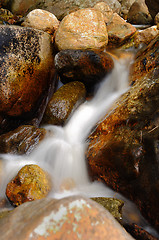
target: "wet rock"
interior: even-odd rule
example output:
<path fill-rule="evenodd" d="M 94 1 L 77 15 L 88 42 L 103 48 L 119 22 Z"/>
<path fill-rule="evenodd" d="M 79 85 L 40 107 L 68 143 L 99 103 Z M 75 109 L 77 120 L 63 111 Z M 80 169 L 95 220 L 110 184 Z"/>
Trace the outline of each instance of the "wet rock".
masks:
<path fill-rule="evenodd" d="M 156 15 L 159 11 L 159 0 L 145 0 L 145 2 L 153 19 L 154 19 Z"/>
<path fill-rule="evenodd" d="M 86 92 L 84 84 L 80 82 L 74 81 L 76 82 L 71 82 L 59 88 L 54 94 L 50 100 L 47 106 L 42 122 L 44 124 L 63 125 L 68 119 L 75 109 L 85 100 Z"/>
<path fill-rule="evenodd" d="M 157 26 L 158 31 L 159 29 L 159 12 L 155 17 L 155 23 Z"/>
<path fill-rule="evenodd" d="M 19 154 L 23 154 L 27 153 L 28 154 L 36 147 L 39 142 L 43 140 L 46 135 L 46 130 L 41 128 L 37 128 L 33 126 L 29 125 L 23 125 L 14 130 L 0 136 L 0 153 L 6 153 Z"/>
<path fill-rule="evenodd" d="M 159 230 L 159 207 L 157 197 L 159 193 L 159 173 L 157 155 L 155 155 L 154 138 L 150 141 L 152 134 L 153 133 L 158 130 L 158 123 L 154 121 L 158 116 L 159 97 L 158 99 L 159 84 L 158 71 L 159 73 L 158 59 L 159 37 L 158 35 L 148 46 L 147 48 L 141 50 L 138 54 L 130 74 L 132 83 L 134 83 L 130 90 L 122 96 L 120 100 L 115 104 L 109 116 L 105 116 L 103 121 L 100 122 L 89 137 L 89 145 L 87 153 L 88 162 L 90 167 L 90 173 L 92 177 L 97 179 L 100 178 L 104 180 L 108 186 L 112 187 L 115 190 L 121 192 L 136 203 L 143 214 L 149 222 Z M 156 141 L 159 135 L 156 132 Z"/>
<path fill-rule="evenodd" d="M 104 2 L 100 2 L 98 3 L 94 6 L 94 10 L 95 9 L 101 12 L 102 12 L 103 16 L 104 16 L 104 20 L 106 24 L 111 20 L 113 14 L 113 10 L 109 7 L 109 5 Z"/>
<path fill-rule="evenodd" d="M 7 184 L 6 193 L 6 195 L 9 200 L 13 206 L 18 206 L 25 202 L 29 201 L 33 201 L 39 199 L 41 199 L 47 196 L 51 188 L 51 180 L 46 172 L 41 169 L 38 165 L 32 165 L 27 165 L 22 168 L 21 169 L 18 173 L 16 177 Z"/>
<path fill-rule="evenodd" d="M 114 217 L 114 218 L 120 222 L 122 219 L 122 208 L 124 204 L 125 203 L 121 200 L 116 199 L 112 198 L 99 197 L 95 198 L 90 198 L 100 204 L 110 212 Z"/>
<path fill-rule="evenodd" d="M 5 210 L 7 209 L 0 211 L 0 219 L 6 217 L 10 214 L 11 211 L 9 210 Z"/>
<path fill-rule="evenodd" d="M 136 31 L 136 28 L 130 24 L 125 22 L 125 20 L 119 16 L 119 15 L 115 13 L 112 18 L 112 19 L 107 26 L 108 36 L 108 47 L 118 47 L 122 45 L 126 42 L 130 40 L 134 35 Z"/>
<path fill-rule="evenodd" d="M 14 26 L 6 26 L 0 25 L 0 68 L 1 72 L 0 81 L 0 113 L 4 115 L 15 117 L 20 117 L 26 118 L 33 114 L 37 109 L 46 91 L 48 90 L 50 82 L 52 82 L 55 70 L 54 69 L 54 60 L 51 43 L 51 39 L 50 35 L 42 31 L 37 30 L 29 28 L 25 28 Z"/>
<path fill-rule="evenodd" d="M 151 24 L 152 22 L 152 18 L 145 3 L 145 0 L 136 0 L 132 5 L 128 13 L 128 22 L 132 23 L 133 24 Z"/>
<path fill-rule="evenodd" d="M 87 89 L 87 91 L 91 91 L 97 83 L 98 83 L 113 69 L 114 65 L 112 58 L 108 53 L 97 51 L 92 51 L 88 50 L 84 51 L 80 50 L 63 50 L 58 53 L 55 57 L 55 67 L 59 75 L 62 82 L 65 83 L 72 81 L 80 81 L 84 83 Z"/>
<path fill-rule="evenodd" d="M 22 22 L 22 26 L 35 28 L 36 29 L 42 30 L 49 33 L 49 34 L 53 34 L 58 28 L 59 26 L 59 22 L 55 15 L 47 11 L 39 9 L 34 9 L 36 10 L 31 11 L 26 17 L 23 23 Z"/>
<path fill-rule="evenodd" d="M 88 239 L 97 240 L 95 239 L 104 240 L 117 240 L 115 239 L 124 240 L 131 240 L 133 239 L 121 226 L 113 217 L 112 215 L 101 206 L 89 199 L 83 197 L 77 196 L 73 196 L 75 197 L 70 197 L 59 200 L 48 199 L 44 199 L 36 201 L 29 203 L 25 203 L 12 211 L 10 214 L 9 218 L 4 218 L 0 220 L 1 239 L 6 240 L 13 239 L 11 240 L 30 239 L 30 240 L 37 239 L 37 240 L 44 239 L 81 239 L 85 240 Z M 15 233 L 13 235 L 12 229 Z"/>
<path fill-rule="evenodd" d="M 135 45 L 135 47 L 139 47 L 140 44 L 144 44 L 148 45 L 159 33 L 159 30 L 157 30 L 157 26 L 153 26 L 151 27 L 150 27 L 138 32 L 135 37 L 134 39 Z"/>
<path fill-rule="evenodd" d="M 91 49 L 93 50 L 102 49 L 106 46 L 108 42 L 108 38 L 106 26 L 104 20 L 103 14 L 100 12 L 93 9 L 82 9 L 68 15 L 62 20 L 56 33 L 55 40 L 56 45 L 59 50 L 72 49 Z"/>

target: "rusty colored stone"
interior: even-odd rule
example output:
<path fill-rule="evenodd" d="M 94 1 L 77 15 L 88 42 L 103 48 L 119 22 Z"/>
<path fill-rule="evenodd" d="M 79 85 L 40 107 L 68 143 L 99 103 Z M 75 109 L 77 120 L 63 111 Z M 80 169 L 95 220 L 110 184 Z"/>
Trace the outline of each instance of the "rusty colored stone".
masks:
<path fill-rule="evenodd" d="M 99 83 L 114 67 L 114 63 L 111 56 L 107 53 L 99 51 L 95 51 L 85 50 L 87 51 L 79 50 L 63 50 L 58 53 L 55 57 L 55 66 L 58 73 L 62 82 L 65 83 L 72 81 L 80 81 L 84 83 L 88 91 L 92 88 L 93 88 L 95 84 Z"/>
<path fill-rule="evenodd" d="M 64 85 L 57 90 L 52 97 L 49 102 L 46 108 L 42 122 L 43 123 L 45 124 L 62 125 L 67 121 L 69 117 L 73 112 L 81 103 L 85 101 L 86 92 L 84 84 L 80 82 L 74 81 L 76 82 L 71 82 Z"/>
<path fill-rule="evenodd" d="M 34 200 L 41 199 L 47 196 L 51 188 L 51 181 L 47 173 L 42 170 L 38 165 L 32 165 L 27 165 L 22 168 L 21 169 L 18 173 L 16 177 L 7 184 L 6 193 L 6 195 L 9 200 L 13 206 L 18 206 L 25 202 Z"/>
<path fill-rule="evenodd" d="M 8 239 L 17 240 L 23 239 L 36 240 L 48 240 L 61 239 L 66 240 L 68 239 L 73 240 L 77 239 L 88 240 L 88 239 L 95 240 L 99 239 L 100 240 L 117 240 L 134 240 L 124 229 L 113 217 L 110 213 L 101 206 L 93 201 L 84 197 L 76 196 L 65 198 L 59 200 L 47 199 L 38 200 L 31 203 L 25 203 L 12 211 L 8 219 L 7 217 L 0 219 L 0 224 L 1 240 L 10 240 Z"/>
<path fill-rule="evenodd" d="M 46 130 L 42 128 L 37 128 L 33 126 L 27 125 L 23 125 L 14 130 L 0 136 L 0 153 L 6 153 L 19 154 L 23 154 L 27 153 L 28 154 L 36 147 L 39 142 L 43 140 L 46 135 Z"/>
<path fill-rule="evenodd" d="M 121 192 L 136 203 L 143 214 L 150 223 L 158 229 L 159 229 L 159 210 L 158 197 L 159 191 L 159 181 L 158 156 L 155 152 L 156 146 L 158 139 L 158 112 L 159 100 L 158 96 L 159 88 L 159 80 L 158 75 L 159 71 L 158 58 L 159 35 L 149 45 L 147 48 L 141 50 L 138 54 L 132 67 L 130 75 L 130 80 L 133 85 L 115 104 L 112 108 L 111 114 L 105 116 L 103 120 L 96 127 L 88 139 L 89 144 L 87 152 L 87 157 L 90 168 L 90 173 L 93 178 L 104 180 L 106 184 L 115 190 Z"/>
<path fill-rule="evenodd" d="M 96 9 L 91 9 L 87 8 L 89 9 L 82 9 L 74 12 L 68 15 L 62 20 L 56 33 L 55 40 L 56 45 L 58 49 L 58 50 L 73 49 L 90 49 L 94 50 L 101 49 L 105 48 L 108 42 L 108 38 L 106 26 L 104 20 L 103 14 L 101 12 L 94 10 Z"/>
<path fill-rule="evenodd" d="M 110 22 L 109 22 L 107 26 L 108 36 L 108 47 L 118 47 L 122 45 L 126 42 L 131 40 L 131 39 L 134 35 L 136 31 L 136 28 L 129 23 L 125 22 L 125 20 L 121 18 L 118 14 L 114 13 L 112 18 Z"/>

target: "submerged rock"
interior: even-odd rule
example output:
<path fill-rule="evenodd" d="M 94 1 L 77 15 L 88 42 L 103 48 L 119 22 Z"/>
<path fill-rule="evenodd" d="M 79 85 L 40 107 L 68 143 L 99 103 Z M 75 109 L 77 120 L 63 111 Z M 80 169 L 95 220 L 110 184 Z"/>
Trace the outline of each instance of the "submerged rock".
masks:
<path fill-rule="evenodd" d="M 159 67 L 158 63 L 159 35 L 149 44 L 147 48 L 141 50 L 137 56 L 130 74 L 133 85 L 128 92 L 124 94 L 114 106 L 110 114 L 105 116 L 105 117 L 97 126 L 89 137 L 89 144 L 87 154 L 88 161 L 90 168 L 90 174 L 95 178 L 100 178 L 104 180 L 106 184 L 115 190 L 121 192 L 134 201 L 138 206 L 143 214 L 149 222 L 159 230 L 159 207 L 158 203 L 159 185 L 158 186 L 159 179 L 158 158 L 154 150 L 155 149 L 154 140 L 158 138 L 158 121 L 157 123 L 159 100 L 158 96 L 159 86 L 159 77 L 158 79 Z M 156 133 L 156 137 L 150 138 L 155 131 Z"/>
<path fill-rule="evenodd" d="M 42 122 L 44 124 L 63 125 L 68 119 L 73 112 L 81 103 L 85 101 L 86 92 L 84 84 L 76 81 L 77 82 L 71 82 L 62 86 L 56 91 L 50 100 L 46 108 Z"/>
<path fill-rule="evenodd" d="M 16 177 L 7 184 L 6 193 L 6 195 L 9 200 L 13 206 L 18 206 L 25 202 L 34 200 L 41 199 L 47 196 L 51 188 L 51 180 L 46 172 L 45 172 L 37 165 L 26 165 L 19 171 Z"/>
<path fill-rule="evenodd" d="M 42 128 L 37 128 L 33 126 L 27 125 L 23 125 L 14 130 L 0 136 L 0 153 L 6 153 L 19 154 L 23 154 L 27 153 L 28 154 L 36 147 L 39 142 L 43 140 L 46 135 L 46 130 Z"/>
<path fill-rule="evenodd" d="M 125 21 L 124 19 L 119 16 L 119 15 L 115 13 L 112 18 L 110 22 L 109 22 L 107 26 L 108 36 L 108 47 L 118 47 L 122 45 L 126 42 L 130 40 L 134 35 L 136 31 L 136 28 L 130 24 L 126 22 Z"/>
<path fill-rule="evenodd" d="M 97 11 L 94 9 L 82 9 L 68 15 L 62 20 L 56 33 L 55 40 L 56 45 L 58 49 L 58 50 L 73 49 L 91 49 L 93 50 L 102 49 L 106 46 L 108 42 L 108 38 L 106 26 L 104 20 L 103 14 L 101 12 Z"/>
<path fill-rule="evenodd" d="M 114 65 L 114 63 L 111 56 L 107 53 L 99 51 L 95 51 L 87 50 L 86 51 L 80 50 L 63 50 L 58 53 L 55 57 L 55 67 L 59 75 L 62 82 L 65 83 L 72 81 L 79 81 L 84 83 L 88 91 L 91 91 L 97 83 L 101 82 L 106 75 L 113 69 Z"/>
<path fill-rule="evenodd" d="M 12 211 L 9 216 L 2 219 L 0 219 L 0 224 L 1 240 L 7 240 L 11 239 L 13 240 L 28 239 L 33 240 L 48 239 L 69 239 L 71 240 L 76 239 L 89 240 L 87 239 L 95 240 L 99 239 L 100 240 L 117 240 L 134 240 L 122 227 L 113 217 L 110 213 L 101 206 L 93 201 L 84 197 L 76 196 L 65 198 L 59 200 L 49 199 L 43 199 L 39 200 L 29 203 L 25 203 Z"/>
<path fill-rule="evenodd" d="M 0 68 L 1 72 L 0 81 L 0 112 L 1 114 L 13 117 L 21 117 L 26 118 L 32 114 L 36 111 L 45 93 L 49 87 L 50 82 L 53 81 L 54 71 L 54 60 L 52 48 L 51 43 L 51 39 L 50 35 L 42 31 L 37 30 L 29 28 L 25 28 L 14 26 L 6 26 L 0 25 Z"/>

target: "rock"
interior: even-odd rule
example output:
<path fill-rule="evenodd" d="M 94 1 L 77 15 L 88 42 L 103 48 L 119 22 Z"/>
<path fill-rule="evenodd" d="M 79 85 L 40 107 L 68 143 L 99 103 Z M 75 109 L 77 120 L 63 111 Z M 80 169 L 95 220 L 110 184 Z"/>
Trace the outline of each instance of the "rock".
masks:
<path fill-rule="evenodd" d="M 5 217 L 9 215 L 11 211 L 9 210 L 5 210 L 7 209 L 0 211 L 0 219 Z"/>
<path fill-rule="evenodd" d="M 155 17 L 155 22 L 157 26 L 158 31 L 159 29 L 159 12 Z"/>
<path fill-rule="evenodd" d="M 141 50 L 137 56 L 130 74 L 133 85 L 127 93 L 125 93 L 113 107 L 111 113 L 98 123 L 95 129 L 89 137 L 88 141 L 89 143 L 87 154 L 88 164 L 89 162 L 90 175 L 95 179 L 101 178 L 110 187 L 117 191 L 119 191 L 132 200 L 137 204 L 142 213 L 149 222 L 159 230 L 159 207 L 157 197 L 159 193 L 159 173 L 157 155 L 155 155 L 155 150 L 154 139 L 158 139 L 158 112 L 159 100 L 158 96 L 159 86 L 159 80 L 158 75 L 159 71 L 158 60 L 159 34 L 148 46 L 147 48 Z M 156 132 L 156 138 L 152 134 Z M 154 141 L 149 141 L 151 140 L 150 135 Z"/>
<path fill-rule="evenodd" d="M 135 44 L 135 48 L 136 47 L 138 48 L 140 44 L 144 44 L 148 45 L 159 33 L 159 30 L 157 30 L 157 26 L 154 26 L 150 27 L 138 32 L 135 36 L 134 40 Z"/>
<path fill-rule="evenodd" d="M 89 92 L 93 90 L 95 85 L 96 84 L 98 83 L 113 69 L 114 65 L 112 58 L 109 54 L 104 52 L 98 51 L 84 50 L 86 51 L 80 50 L 63 50 L 58 53 L 55 57 L 55 67 L 59 75 L 62 82 L 65 83 L 72 81 L 80 81 L 84 83 L 86 87 Z"/>
<path fill-rule="evenodd" d="M 112 215 L 101 206 L 89 199 L 83 197 L 77 196 L 71 196 L 73 197 L 64 198 L 59 200 L 47 199 L 43 199 L 28 203 L 25 203 L 17 208 L 13 210 L 9 217 L 6 217 L 0 220 L 0 224 L 1 240 L 7 240 L 11 239 L 13 240 L 28 239 L 32 240 L 49 239 L 80 239 L 84 240 L 89 239 L 94 240 L 98 239 L 101 240 L 105 239 L 106 240 L 134 240 L 121 226 L 113 217 Z"/>
<path fill-rule="evenodd" d="M 89 49 L 96 50 L 105 48 L 108 42 L 108 38 L 106 26 L 104 20 L 103 14 L 100 12 L 93 9 L 83 9 L 72 13 L 68 15 L 62 20 L 56 33 L 55 40 L 56 45 L 59 50 L 72 49 L 84 49 L 82 50 Z"/>
<path fill-rule="evenodd" d="M 159 0 L 145 0 L 145 2 L 152 17 L 154 19 L 156 15 L 159 11 Z"/>
<path fill-rule="evenodd" d="M 14 130 L 0 136 L 0 153 L 7 153 L 18 154 L 23 154 L 27 153 L 28 154 L 36 147 L 39 142 L 43 140 L 46 135 L 46 130 L 41 128 L 37 128 L 33 126 L 27 125 L 23 125 Z"/>
<path fill-rule="evenodd" d="M 30 27 L 44 31 L 50 33 L 48 34 L 52 34 L 58 29 L 59 25 L 59 22 L 57 18 L 51 13 L 47 11 L 39 9 L 34 9 L 36 10 L 31 11 L 26 17 L 23 23 L 22 22 L 22 26 L 26 27 Z"/>
<path fill-rule="evenodd" d="M 9 22 L 7 21 L 9 21 L 13 18 L 13 14 L 8 10 L 6 9 L 0 8 L 0 24 L 5 24 Z"/>
<path fill-rule="evenodd" d="M 145 3 L 145 0 L 136 0 L 132 5 L 128 13 L 128 22 L 132 23 L 133 24 L 152 24 L 152 18 Z"/>
<path fill-rule="evenodd" d="M 48 124 L 59 125 L 64 125 L 70 116 L 77 107 L 85 100 L 86 92 L 84 84 L 80 82 L 71 82 L 65 85 L 64 85 L 57 90 L 52 97 L 49 102 L 46 109 L 42 123 Z"/>
<path fill-rule="evenodd" d="M 98 3 L 94 6 L 94 10 L 95 9 L 99 11 L 103 14 L 105 23 L 107 24 L 111 19 L 113 14 L 113 10 L 109 7 L 109 5 L 104 2 L 100 2 Z"/>
<path fill-rule="evenodd" d="M 118 14 L 114 13 L 112 20 L 111 20 L 107 26 L 108 36 L 108 47 L 118 47 L 122 45 L 126 42 L 130 40 L 134 35 L 136 31 L 136 28 L 130 24 L 126 22 L 125 21 L 125 20 L 121 18 Z"/>
<path fill-rule="evenodd" d="M 121 5 L 118 0 L 104 0 L 106 1 L 101 1 L 107 4 L 113 11 L 114 12 L 119 14 L 121 7 Z M 100 0 L 99 2 L 101 2 Z"/>
<path fill-rule="evenodd" d="M 51 177 L 50 180 L 48 174 L 41 169 L 38 165 L 32 165 L 34 164 L 30 165 L 27 165 L 22 168 L 21 168 L 16 177 L 7 184 L 6 193 L 6 195 L 9 200 L 13 206 L 18 206 L 25 202 L 29 201 L 33 201 L 39 199 L 41 199 L 47 196 L 51 188 Z"/>
<path fill-rule="evenodd" d="M 128 14 L 129 10 L 132 5 L 135 1 L 136 0 L 121 0 L 121 9 L 119 15 L 125 19 L 126 21 Z"/>
<path fill-rule="evenodd" d="M 25 28 L 14 26 L 6 26 L 0 25 L 0 68 L 1 72 L 0 81 L 0 113 L 7 116 L 27 118 L 36 111 L 45 94 L 48 89 L 50 84 L 53 80 L 54 72 L 54 60 L 52 48 L 51 43 L 51 39 L 50 35 L 42 31 L 37 30 L 29 28 Z"/>
<path fill-rule="evenodd" d="M 100 204 L 108 210 L 114 217 L 117 221 L 121 222 L 122 218 L 122 208 L 124 204 L 125 203 L 121 200 L 120 200 L 113 198 L 98 197 L 94 198 L 90 198 Z"/>

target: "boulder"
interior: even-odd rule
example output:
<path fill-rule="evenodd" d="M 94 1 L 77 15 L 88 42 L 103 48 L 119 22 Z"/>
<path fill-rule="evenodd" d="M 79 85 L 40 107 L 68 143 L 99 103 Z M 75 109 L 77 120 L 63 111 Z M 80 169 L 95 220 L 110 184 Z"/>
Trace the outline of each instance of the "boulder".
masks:
<path fill-rule="evenodd" d="M 157 26 L 158 31 L 159 29 L 159 12 L 155 17 L 155 23 Z"/>
<path fill-rule="evenodd" d="M 121 0 L 121 9 L 119 15 L 125 19 L 126 21 L 128 14 L 129 10 L 132 5 L 135 1 L 136 0 Z"/>
<path fill-rule="evenodd" d="M 15 178 L 10 181 L 7 185 L 6 190 L 6 196 L 13 206 L 18 206 L 25 202 L 29 201 L 33 201 L 39 199 L 41 199 L 47 196 L 51 188 L 51 178 L 49 178 L 48 174 L 44 171 L 37 165 L 36 165 L 30 164 L 32 165 L 27 165 L 20 169 L 20 170 Z"/>
<path fill-rule="evenodd" d="M 47 11 L 39 9 L 34 9 L 36 10 L 31 11 L 26 17 L 23 23 L 22 22 L 22 26 L 26 27 L 30 27 L 44 31 L 50 33 L 48 34 L 52 34 L 58 29 L 59 25 L 59 22 L 55 15 Z"/>
<path fill-rule="evenodd" d="M 109 5 L 104 2 L 100 2 L 98 3 L 94 6 L 94 10 L 95 9 L 99 11 L 103 14 L 105 23 L 108 24 L 108 23 L 111 19 L 113 14 L 113 10 L 109 7 Z"/>
<path fill-rule="evenodd" d="M 154 19 L 157 14 L 159 11 L 159 0 L 145 0 L 145 2 L 153 19 Z"/>
<path fill-rule="evenodd" d="M 53 51 L 51 43 L 51 39 L 50 35 L 44 32 L 35 29 L 15 26 L 8 26 L 0 25 L 0 69 L 1 73 L 0 80 L 0 114 L 2 119 L 6 117 L 11 117 L 15 119 L 19 118 L 27 120 L 36 112 L 48 90 L 51 84 L 53 85 L 53 89 L 55 88 L 54 71 L 55 73 L 54 64 L 54 60 Z"/>
<path fill-rule="evenodd" d="M 70 116 L 73 112 L 81 103 L 85 101 L 86 92 L 84 84 L 80 82 L 74 81 L 76 82 L 71 82 L 66 84 L 61 87 L 54 93 L 47 106 L 44 115 L 42 122 L 44 124 L 63 125 L 64 125 Z"/>
<path fill-rule="evenodd" d="M 55 39 L 55 43 L 58 49 L 58 50 L 75 49 L 84 49 L 82 50 L 89 49 L 96 50 L 105 48 L 108 42 L 108 38 L 106 26 L 104 20 L 103 14 L 101 12 L 97 11 L 94 9 L 83 9 L 72 13 L 68 15 L 62 20 L 56 33 Z"/>
<path fill-rule="evenodd" d="M 79 81 L 84 83 L 86 87 L 88 92 L 91 92 L 94 88 L 95 84 L 99 83 L 114 67 L 114 63 L 111 56 L 108 53 L 99 51 L 83 50 L 63 50 L 58 53 L 55 57 L 55 67 L 59 75 L 62 82 L 65 83 L 72 81 Z"/>
<path fill-rule="evenodd" d="M 103 120 L 98 123 L 95 129 L 90 136 L 88 140 L 89 144 L 87 153 L 87 157 L 91 176 L 95 179 L 101 178 L 109 186 L 115 190 L 121 192 L 136 203 L 143 214 L 149 222 L 159 230 L 159 207 L 158 203 L 159 185 L 158 151 L 156 146 L 158 137 L 158 112 L 159 100 L 158 96 L 159 86 L 159 80 L 158 75 L 159 71 L 158 60 L 159 34 L 148 46 L 140 51 L 136 57 L 135 61 L 130 74 L 132 86 L 127 93 L 124 94 L 114 106 L 110 114 L 105 116 Z"/>
<path fill-rule="evenodd" d="M 118 15 L 119 14 L 114 13 L 112 18 L 110 22 L 109 22 L 107 26 L 108 36 L 108 47 L 115 48 L 113 47 L 118 47 L 122 45 L 126 42 L 130 40 L 134 35 L 136 31 L 136 28 L 130 24 L 126 22 L 125 21 L 125 20 Z"/>
<path fill-rule="evenodd" d="M 91 200 L 84 197 L 77 196 L 73 196 L 58 200 L 50 199 L 43 199 L 28 203 L 25 203 L 12 211 L 9 215 L 4 218 L 0 219 L 0 224 L 1 240 L 7 240 L 11 239 L 13 240 L 28 239 L 33 240 L 48 239 L 70 239 L 97 240 L 97 239 L 101 240 L 105 239 L 106 240 L 134 240 L 122 227 L 113 217 L 109 212 L 95 202 Z"/>
<path fill-rule="evenodd" d="M 5 153 L 18 154 L 28 154 L 43 140 L 46 135 L 46 130 L 41 128 L 37 128 L 33 126 L 29 125 L 23 125 L 14 130 L 0 136 L 0 153 Z"/>
<path fill-rule="evenodd" d="M 151 16 L 149 12 L 146 3 L 145 5 L 145 0 L 136 0 L 132 5 L 129 10 L 128 15 L 128 22 L 132 23 L 133 24 L 140 24 L 138 25 L 145 24 L 152 24 L 153 21 Z"/>

